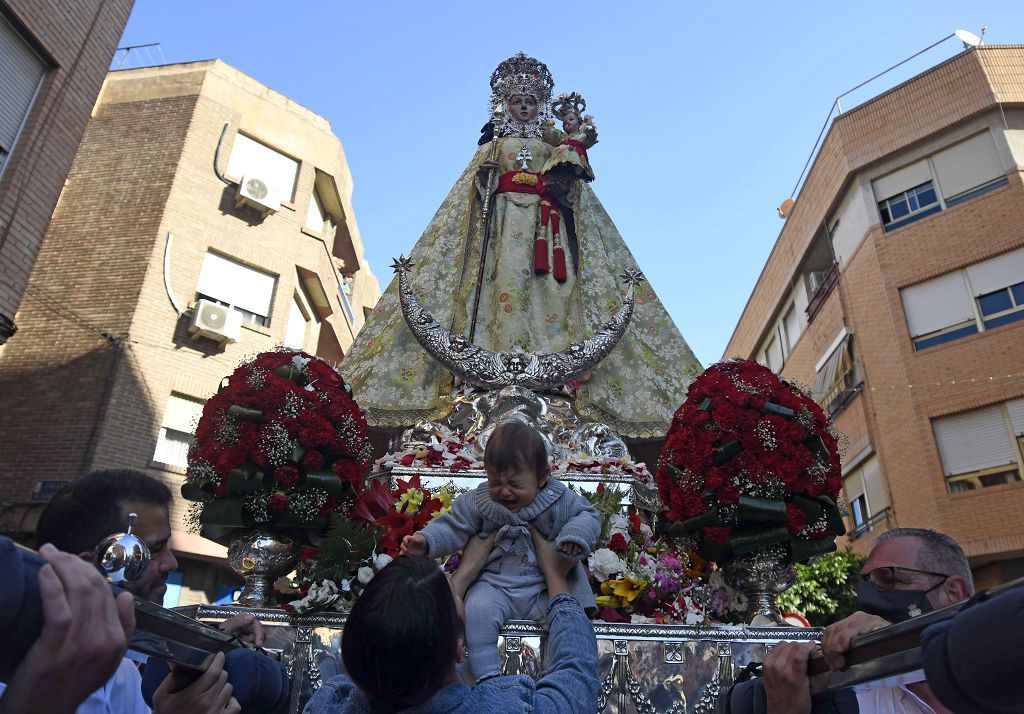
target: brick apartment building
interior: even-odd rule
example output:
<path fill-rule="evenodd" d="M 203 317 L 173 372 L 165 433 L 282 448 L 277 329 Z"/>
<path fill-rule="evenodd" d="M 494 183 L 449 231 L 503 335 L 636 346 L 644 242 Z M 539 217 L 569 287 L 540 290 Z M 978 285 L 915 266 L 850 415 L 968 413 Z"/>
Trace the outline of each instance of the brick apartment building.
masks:
<path fill-rule="evenodd" d="M 35 0 L 0 0 L 0 346 L 16 330 L 15 318 L 52 213 L 133 4 L 133 0 L 94 0 L 42 2 Z"/>
<path fill-rule="evenodd" d="M 981 587 L 1024 574 L 1024 360 L 1024 181 L 1024 46 L 981 46 L 964 52 L 835 119 L 733 333 L 725 353 L 756 359 L 787 376 L 808 385 L 850 441 L 843 464 L 851 546 L 866 553 L 877 534 L 890 527 L 931 527 L 949 533 L 966 548 Z"/>
<path fill-rule="evenodd" d="M 41 297 L 23 303 L 17 319 L 19 328 L 0 360 L 0 432 L 12 449 L 0 464 L 0 499 L 5 530 L 30 534 L 42 504 L 62 482 L 95 468 L 130 467 L 158 475 L 176 492 L 183 478 L 188 443 L 203 403 L 243 358 L 285 343 L 339 363 L 381 291 L 365 259 L 351 204 L 352 181 L 341 144 L 326 120 L 222 62 L 214 60 L 108 73 L 33 271 L 29 289 Z M 166 605 L 210 600 L 231 577 L 221 560 L 225 549 L 185 530 L 186 503 L 178 497 L 172 515 L 173 545 L 181 563 L 181 589 L 173 587 Z"/>

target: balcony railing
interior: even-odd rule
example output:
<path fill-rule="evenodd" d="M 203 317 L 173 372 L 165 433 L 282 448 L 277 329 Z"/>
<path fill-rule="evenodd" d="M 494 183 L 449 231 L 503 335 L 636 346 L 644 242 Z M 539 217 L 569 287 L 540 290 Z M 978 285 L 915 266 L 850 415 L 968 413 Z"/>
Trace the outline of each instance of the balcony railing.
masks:
<path fill-rule="evenodd" d="M 830 294 L 837 284 L 839 276 L 839 265 L 834 262 L 822 278 L 822 280 L 811 296 L 806 312 L 809 324 L 811 322 L 824 304 Z"/>

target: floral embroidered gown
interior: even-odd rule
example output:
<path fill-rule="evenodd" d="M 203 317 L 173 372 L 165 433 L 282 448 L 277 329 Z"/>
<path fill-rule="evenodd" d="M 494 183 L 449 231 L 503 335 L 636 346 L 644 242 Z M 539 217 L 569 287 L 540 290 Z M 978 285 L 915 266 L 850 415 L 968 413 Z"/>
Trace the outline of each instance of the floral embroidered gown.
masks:
<path fill-rule="evenodd" d="M 554 352 L 594 334 L 619 309 L 624 291 L 619 274 L 628 269 L 639 269 L 628 248 L 588 183 L 577 180 L 570 192 L 571 208 L 561 207 L 560 229 L 566 262 L 566 282 L 556 280 L 553 271 L 539 274 L 535 271 L 534 240 L 544 236 L 550 260 L 555 244 L 550 210 L 545 222 L 543 200 L 537 193 L 501 192 L 495 196 L 491 214 L 492 228 L 474 342 L 492 351 Z M 662 437 L 700 365 L 648 282 L 637 289 L 635 313 L 624 337 L 576 391 L 576 409 L 582 418 L 605 423 L 627 437 Z M 366 321 L 341 367 L 372 427 L 407 427 L 421 420 L 441 420 L 451 411 L 454 377 L 424 351 L 404 323 L 394 278 Z M 481 250 L 481 208 L 475 180 L 478 167 L 490 157 L 490 143 L 479 148 L 409 254 L 415 265 L 410 274 L 413 289 L 425 309 L 447 328 L 467 335 Z M 549 130 L 543 138 L 500 137 L 496 159 L 506 180 L 520 167 L 515 158 L 525 144 L 531 155 L 527 170 L 541 173 L 565 133 Z M 575 243 L 570 245 L 569 220 L 574 228 Z"/>
<path fill-rule="evenodd" d="M 491 239 L 485 269 L 474 342 L 491 351 L 557 352 L 572 342 L 567 324 L 569 301 L 575 286 L 575 269 L 570 251 L 563 249 L 566 261 L 565 282 L 556 280 L 552 270 L 556 224 L 560 235 L 566 231 L 558 214 L 558 204 L 536 193 L 501 191 L 494 198 Z M 505 137 L 500 139 L 496 159 L 507 184 L 510 180 L 508 174 L 519 174 L 524 167 L 527 173 L 540 173 L 554 147 L 540 139 Z M 544 239 L 540 246 L 549 269 L 539 274 L 535 270 L 535 242 Z M 517 160 L 524 148 L 529 154 L 529 161 Z M 473 295 L 471 290 L 466 310 L 471 316 Z M 524 188 L 534 188 L 529 184 L 519 184 Z"/>

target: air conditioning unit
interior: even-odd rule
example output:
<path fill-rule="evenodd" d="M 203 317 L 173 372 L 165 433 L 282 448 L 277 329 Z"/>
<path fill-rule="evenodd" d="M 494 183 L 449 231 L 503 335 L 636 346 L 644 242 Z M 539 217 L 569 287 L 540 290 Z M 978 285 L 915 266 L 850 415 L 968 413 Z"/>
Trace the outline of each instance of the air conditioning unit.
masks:
<path fill-rule="evenodd" d="M 189 331 L 194 339 L 205 337 L 221 343 L 239 341 L 242 315 L 238 311 L 205 299 L 199 299 L 193 311 L 192 320 Z"/>
<path fill-rule="evenodd" d="M 236 206 L 247 205 L 251 206 L 262 212 L 263 216 L 280 210 L 280 198 L 265 179 L 255 175 L 245 175 L 239 185 L 236 202 Z"/>

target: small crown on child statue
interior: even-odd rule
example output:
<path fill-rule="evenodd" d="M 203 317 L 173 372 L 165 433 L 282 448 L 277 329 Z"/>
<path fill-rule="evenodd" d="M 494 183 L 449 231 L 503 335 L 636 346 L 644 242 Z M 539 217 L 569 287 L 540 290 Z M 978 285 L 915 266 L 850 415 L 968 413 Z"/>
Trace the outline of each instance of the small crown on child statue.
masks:
<path fill-rule="evenodd" d="M 491 75 L 490 84 L 495 99 L 506 101 L 511 95 L 520 94 L 533 96 L 542 107 L 549 101 L 554 84 L 553 77 L 545 64 L 520 52 L 501 62 Z"/>
<path fill-rule="evenodd" d="M 560 120 L 564 120 L 568 114 L 573 113 L 581 120 L 583 119 L 583 113 L 586 109 L 586 102 L 584 98 L 576 92 L 570 93 L 561 93 L 552 103 L 553 112 Z"/>

